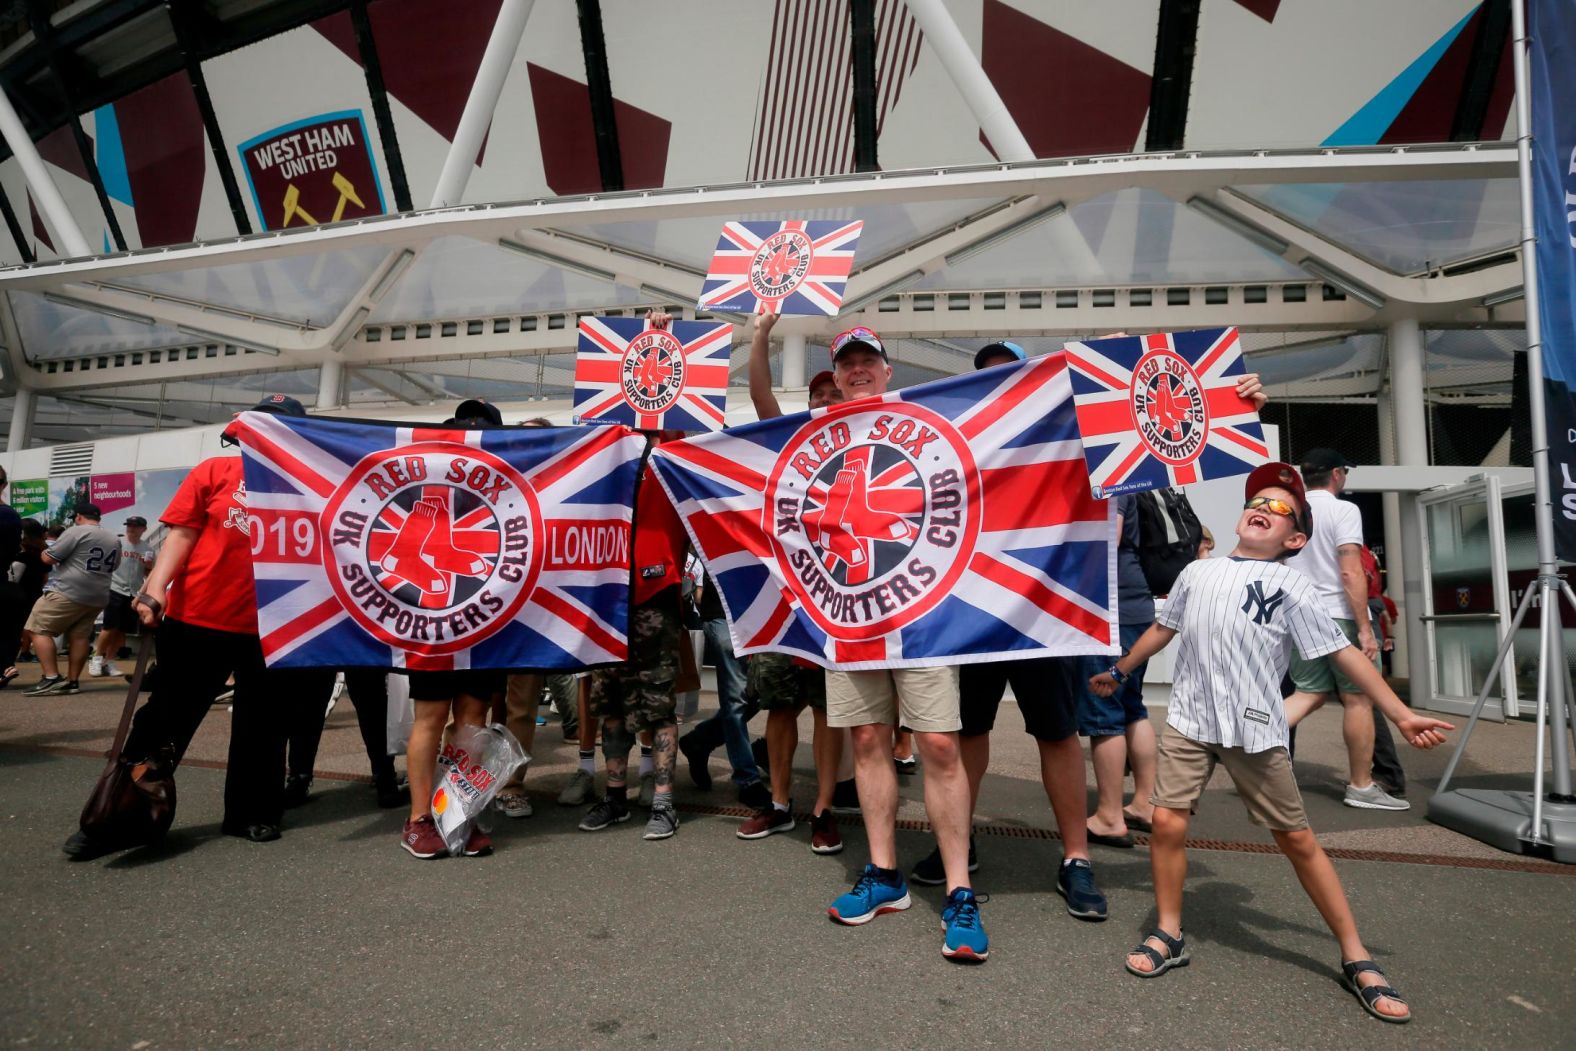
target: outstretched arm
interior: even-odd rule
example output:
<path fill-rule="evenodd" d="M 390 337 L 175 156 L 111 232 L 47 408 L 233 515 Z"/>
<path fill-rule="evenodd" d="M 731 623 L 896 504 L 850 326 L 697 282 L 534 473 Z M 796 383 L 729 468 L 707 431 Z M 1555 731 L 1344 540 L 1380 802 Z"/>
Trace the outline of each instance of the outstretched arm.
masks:
<path fill-rule="evenodd" d="M 1116 661 L 1113 666 L 1125 676 L 1165 648 L 1178 632 L 1174 629 L 1154 622 L 1140 637 L 1129 652 Z M 1103 672 L 1089 679 L 1089 687 L 1097 696 L 1108 697 L 1117 690 L 1119 684 L 1108 672 Z"/>
<path fill-rule="evenodd" d="M 1455 729 L 1453 724 L 1417 714 L 1400 701 L 1368 658 L 1356 647 L 1348 645 L 1330 656 L 1337 667 L 1391 720 L 1414 747 L 1428 749 L 1444 743 L 1445 739 L 1441 732 Z"/>
<path fill-rule="evenodd" d="M 783 412 L 772 388 L 769 358 L 769 336 L 778 316 L 774 314 L 755 315 L 754 328 L 749 351 L 748 368 L 749 387 L 752 401 L 759 419 L 764 420 L 782 416 Z"/>

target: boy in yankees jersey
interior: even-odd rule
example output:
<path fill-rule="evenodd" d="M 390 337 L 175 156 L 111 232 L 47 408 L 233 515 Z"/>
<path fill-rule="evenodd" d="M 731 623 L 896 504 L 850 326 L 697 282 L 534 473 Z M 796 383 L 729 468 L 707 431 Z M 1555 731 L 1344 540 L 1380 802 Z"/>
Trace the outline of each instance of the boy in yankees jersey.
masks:
<path fill-rule="evenodd" d="M 1392 1024 L 1410 1021 L 1410 1009 L 1367 955 L 1337 874 L 1308 825 L 1287 751 L 1288 731 L 1278 685 L 1289 664 L 1293 644 L 1306 659 L 1327 655 L 1367 693 L 1414 747 L 1438 746 L 1453 725 L 1413 713 L 1400 701 L 1326 613 L 1311 581 L 1281 561 L 1306 543 L 1312 526 L 1302 479 L 1290 465 L 1271 462 L 1248 475 L 1236 547 L 1229 558 L 1194 562 L 1183 571 L 1157 621 L 1109 671 L 1090 678 L 1090 690 L 1110 694 L 1130 671 L 1182 635 L 1167 723 L 1159 748 L 1151 854 L 1158 915 L 1158 926 L 1125 958 L 1128 972 L 1150 979 L 1189 962 L 1182 931 L 1182 896 L 1186 867 L 1184 842 L 1191 812 L 1218 763 L 1226 768 L 1253 821 L 1269 829 L 1340 945 L 1345 983 L 1370 1015 Z"/>

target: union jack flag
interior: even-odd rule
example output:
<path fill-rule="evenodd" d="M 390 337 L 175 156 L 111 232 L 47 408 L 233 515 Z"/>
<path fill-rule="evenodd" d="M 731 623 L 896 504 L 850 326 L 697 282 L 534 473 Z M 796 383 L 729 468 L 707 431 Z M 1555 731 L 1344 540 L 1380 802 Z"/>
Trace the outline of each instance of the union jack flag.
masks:
<path fill-rule="evenodd" d="M 661 445 L 651 459 L 721 593 L 736 653 L 783 651 L 838 669 L 948 665 L 1022 657 L 1116 652 L 1114 515 L 1090 494 L 1064 361 L 1057 355 Z"/>
<path fill-rule="evenodd" d="M 698 302 L 700 309 L 748 313 L 835 316 L 840 308 L 862 228 L 862 221 L 793 220 L 776 222 L 726 222 Z"/>
<path fill-rule="evenodd" d="M 645 440 L 623 427 L 464 429 L 246 413 L 239 417 L 262 648 L 270 667 L 372 667 L 437 671 L 482 668 L 572 669 L 627 659 L 631 504 Z"/>
<path fill-rule="evenodd" d="M 644 318 L 587 317 L 580 319 L 574 395 L 575 422 L 621 423 L 642 430 L 710 431 L 720 429 L 724 422 L 733 326 L 726 323 L 674 321 L 665 329 L 650 328 Z"/>
<path fill-rule="evenodd" d="M 1071 373 L 1079 427 L 1095 497 L 1181 485 L 1212 478 L 1246 474 L 1269 458 L 1263 430 L 1252 404 L 1235 393 L 1236 381 L 1243 374 L 1242 353 L 1236 328 L 1122 337 L 1066 345 L 1065 354 Z"/>

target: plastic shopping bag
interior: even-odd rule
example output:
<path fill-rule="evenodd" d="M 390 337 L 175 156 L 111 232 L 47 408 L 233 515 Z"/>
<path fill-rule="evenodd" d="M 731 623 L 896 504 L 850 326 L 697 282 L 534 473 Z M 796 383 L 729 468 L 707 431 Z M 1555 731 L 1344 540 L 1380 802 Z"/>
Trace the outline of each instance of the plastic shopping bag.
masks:
<path fill-rule="evenodd" d="M 434 820 L 452 855 L 459 855 L 466 841 L 470 822 L 483 813 L 501 786 L 521 767 L 531 760 L 520 743 L 504 726 L 495 724 L 487 727 L 464 726 L 455 728 L 449 741 L 443 745 L 438 758 L 435 787 L 431 807 Z"/>
<path fill-rule="evenodd" d="M 391 756 L 405 754 L 414 718 L 414 709 L 409 690 L 409 680 L 407 676 L 398 674 L 388 674 L 387 678 L 386 737 L 386 752 Z"/>

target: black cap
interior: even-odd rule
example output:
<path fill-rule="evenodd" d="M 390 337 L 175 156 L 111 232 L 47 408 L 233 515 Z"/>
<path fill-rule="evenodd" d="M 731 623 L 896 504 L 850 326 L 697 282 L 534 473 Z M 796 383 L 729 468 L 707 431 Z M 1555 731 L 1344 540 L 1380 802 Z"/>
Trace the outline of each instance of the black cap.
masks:
<path fill-rule="evenodd" d="M 1340 468 L 1351 468 L 1357 464 L 1342 453 L 1332 448 L 1321 447 L 1310 450 L 1302 457 L 1301 468 L 1303 472 L 1325 472 Z"/>
<path fill-rule="evenodd" d="M 459 424 L 470 423 L 481 423 L 500 427 L 503 422 L 501 411 L 495 406 L 483 399 L 467 399 L 459 404 L 451 421 Z"/>
<path fill-rule="evenodd" d="M 124 526 L 139 526 L 146 527 L 147 523 L 145 517 L 133 515 L 135 516 L 128 516 L 124 521 Z"/>
<path fill-rule="evenodd" d="M 102 519 L 102 513 L 99 507 L 91 503 L 86 503 L 76 506 L 75 513 L 80 516 L 91 520 L 98 521 Z"/>
<path fill-rule="evenodd" d="M 267 412 L 273 414 L 300 417 L 305 417 L 307 413 L 303 405 L 299 400 L 283 394 L 276 393 L 264 396 L 250 411 Z"/>

